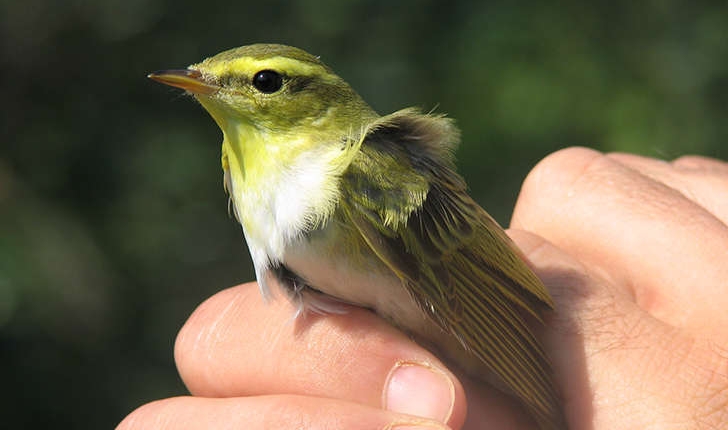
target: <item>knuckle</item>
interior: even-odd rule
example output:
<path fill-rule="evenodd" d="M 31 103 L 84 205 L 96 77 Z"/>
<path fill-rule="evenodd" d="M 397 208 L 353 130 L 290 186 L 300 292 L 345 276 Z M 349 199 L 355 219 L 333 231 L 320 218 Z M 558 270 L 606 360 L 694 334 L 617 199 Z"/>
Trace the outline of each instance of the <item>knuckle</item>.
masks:
<path fill-rule="evenodd" d="M 514 214 L 514 224 L 529 229 L 536 229 L 550 220 L 554 220 L 560 217 L 562 213 L 568 215 L 570 207 L 579 202 L 573 198 L 576 192 L 583 187 L 582 179 L 592 171 L 603 169 L 604 163 L 610 162 L 605 155 L 597 151 L 579 147 L 574 147 L 558 151 L 548 156 L 538 163 L 527 176 L 523 183 Z"/>
<path fill-rule="evenodd" d="M 553 194 L 557 191 L 571 189 L 574 183 L 578 182 L 587 172 L 602 168 L 601 163 L 608 161 L 605 155 L 597 151 L 580 147 L 572 147 L 555 152 L 546 157 L 534 167 L 524 181 L 523 191 L 532 194 L 537 197 L 546 194 Z"/>

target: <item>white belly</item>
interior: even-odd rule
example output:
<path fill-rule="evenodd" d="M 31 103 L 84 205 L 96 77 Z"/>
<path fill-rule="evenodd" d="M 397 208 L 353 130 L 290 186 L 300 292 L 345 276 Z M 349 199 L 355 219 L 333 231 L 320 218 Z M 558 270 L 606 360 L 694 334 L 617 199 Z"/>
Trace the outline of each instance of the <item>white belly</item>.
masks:
<path fill-rule="evenodd" d="M 432 329 L 432 324 L 416 304 L 400 280 L 369 250 L 344 250 L 324 245 L 314 239 L 312 241 L 302 240 L 287 248 L 284 258 L 286 267 L 305 280 L 313 288 L 342 301 L 371 309 L 400 326 L 418 332 Z M 350 255 L 365 256 L 352 262 Z"/>

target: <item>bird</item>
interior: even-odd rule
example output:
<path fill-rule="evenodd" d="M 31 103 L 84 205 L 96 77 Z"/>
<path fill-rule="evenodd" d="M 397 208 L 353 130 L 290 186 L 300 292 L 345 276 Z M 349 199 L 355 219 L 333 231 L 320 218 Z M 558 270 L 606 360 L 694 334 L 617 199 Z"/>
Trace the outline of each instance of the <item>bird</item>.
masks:
<path fill-rule="evenodd" d="M 316 56 L 298 48 L 276 44 L 254 44 L 227 50 L 183 69 L 162 70 L 148 75 L 152 80 L 185 90 L 199 102 L 221 129 L 223 181 L 233 212 L 242 227 L 263 297 L 271 297 L 273 287 L 283 289 L 297 306 L 298 312 L 341 313 L 351 304 L 367 308 L 474 377 L 486 381 L 517 399 L 542 430 L 567 428 L 549 358 L 528 324 L 543 324 L 545 312 L 554 312 L 554 303 L 546 287 L 525 262 L 525 257 L 494 219 L 469 196 L 465 180 L 456 171 L 454 153 L 461 135 L 452 118 L 410 107 L 383 116 L 374 111 L 350 85 Z"/>

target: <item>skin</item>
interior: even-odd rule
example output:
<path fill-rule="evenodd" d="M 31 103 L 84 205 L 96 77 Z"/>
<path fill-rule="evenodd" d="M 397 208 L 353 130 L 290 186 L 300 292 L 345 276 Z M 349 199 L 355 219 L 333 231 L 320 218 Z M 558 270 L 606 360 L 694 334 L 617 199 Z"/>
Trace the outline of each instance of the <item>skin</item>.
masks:
<path fill-rule="evenodd" d="M 523 185 L 509 232 L 553 295 L 557 311 L 538 334 L 553 362 L 556 380 L 562 391 L 569 426 L 574 429 L 653 429 L 718 428 L 728 420 L 728 287 L 728 164 L 712 159 L 688 156 L 667 162 L 625 154 L 603 154 L 581 147 L 552 153 L 531 172 Z M 530 429 L 518 407 L 494 390 L 450 371 L 444 363 L 366 310 L 352 308 L 348 314 L 313 317 L 291 324 L 291 305 L 282 298 L 264 306 L 254 284 L 246 284 L 217 293 L 198 308 L 180 332 L 175 351 L 178 368 L 192 396 L 165 399 L 142 406 L 123 420 L 118 429 L 243 428 L 365 429 L 380 428 L 441 428 L 464 429 L 497 428 Z M 409 413 L 434 419 L 417 418 Z"/>

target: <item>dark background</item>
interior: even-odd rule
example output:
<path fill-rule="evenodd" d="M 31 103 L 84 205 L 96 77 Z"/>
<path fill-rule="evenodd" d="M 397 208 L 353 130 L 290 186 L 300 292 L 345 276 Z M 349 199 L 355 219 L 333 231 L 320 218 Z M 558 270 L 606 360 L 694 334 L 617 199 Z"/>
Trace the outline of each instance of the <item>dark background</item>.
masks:
<path fill-rule="evenodd" d="M 101 1 L 1 0 L 0 5 L 0 86 L 2 101 L 0 161 L 0 351 L 1 417 L 4 428 L 111 428 L 136 406 L 154 399 L 186 393 L 173 365 L 174 336 L 196 305 L 216 291 L 254 277 L 240 229 L 227 215 L 219 157 L 221 133 L 204 111 L 189 98 L 144 78 L 152 70 L 183 67 L 227 48 L 255 42 L 280 42 L 295 45 L 321 56 L 382 114 L 413 105 L 449 113 L 464 131 L 458 162 L 476 198 L 505 225 L 522 180 L 537 160 L 560 148 L 579 144 L 605 151 L 628 151 L 668 160 L 689 153 L 728 158 L 728 7 L 674 1 L 574 1 L 555 4 L 469 1 L 255 1 L 111 0 Z"/>

